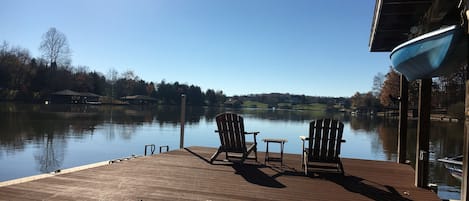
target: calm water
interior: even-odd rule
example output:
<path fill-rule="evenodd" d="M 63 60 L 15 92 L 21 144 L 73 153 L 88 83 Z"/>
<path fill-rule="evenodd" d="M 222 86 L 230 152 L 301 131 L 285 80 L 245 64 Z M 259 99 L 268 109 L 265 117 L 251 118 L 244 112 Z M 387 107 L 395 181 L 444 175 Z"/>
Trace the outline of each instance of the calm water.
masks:
<path fill-rule="evenodd" d="M 180 111 L 178 107 L 136 107 L 126 106 L 122 107 L 73 105 L 36 105 L 0 103 L 0 181 L 8 180 L 96 162 L 136 155 L 144 155 L 144 144 L 168 145 L 170 150 L 179 148 Z M 390 161 L 397 161 L 397 120 L 390 120 L 348 117 L 343 114 L 321 114 L 305 111 L 273 110 L 241 110 L 236 112 L 242 114 L 245 119 L 246 131 L 261 131 L 257 139 L 279 137 L 288 139 L 285 149 L 286 152 L 300 154 L 302 145 L 298 136 L 307 134 L 309 121 L 316 118 L 333 117 L 341 120 L 345 123 L 344 137 L 347 141 L 342 148 L 342 157 Z M 430 182 L 439 184 L 439 197 L 446 198 L 459 199 L 459 182 L 449 174 L 441 163 L 436 162 L 436 158 L 462 154 L 463 125 L 455 123 L 432 122 L 431 135 L 431 143 Z M 219 145 L 218 136 L 213 131 L 217 128 L 213 117 L 224 110 L 219 108 L 203 108 L 188 108 L 186 112 L 185 139 L 185 146 L 204 146 L 215 147 Z M 413 161 L 415 157 L 415 144 L 416 122 L 411 121 L 409 126 L 408 143 L 409 151 L 408 158 Z M 265 144 L 260 142 L 259 151 L 265 150 Z"/>

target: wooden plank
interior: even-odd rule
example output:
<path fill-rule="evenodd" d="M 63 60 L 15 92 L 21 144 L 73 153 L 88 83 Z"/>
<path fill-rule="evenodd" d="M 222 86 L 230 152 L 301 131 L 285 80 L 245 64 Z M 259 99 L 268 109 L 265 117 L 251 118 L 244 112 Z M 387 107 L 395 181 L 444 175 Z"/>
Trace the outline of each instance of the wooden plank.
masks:
<path fill-rule="evenodd" d="M 292 154 L 284 154 L 284 167 L 280 170 L 280 163 L 269 162 L 267 166 L 260 162 L 247 160 L 244 165 L 228 162 L 217 161 L 214 165 L 208 163 L 209 157 L 217 150 L 213 148 L 199 147 L 190 147 L 185 149 L 177 150 L 151 156 L 141 157 L 108 165 L 67 173 L 23 183 L 0 187 L 0 200 L 154 200 L 283 200 L 405 200 L 439 200 L 436 194 L 413 186 L 413 170 L 410 166 L 389 162 L 348 159 L 343 159 L 344 166 L 347 171 L 343 177 L 335 173 L 317 172 L 308 177 L 304 176 L 300 164 L 302 155 Z M 260 157 L 264 157 L 264 152 L 259 152 Z"/>

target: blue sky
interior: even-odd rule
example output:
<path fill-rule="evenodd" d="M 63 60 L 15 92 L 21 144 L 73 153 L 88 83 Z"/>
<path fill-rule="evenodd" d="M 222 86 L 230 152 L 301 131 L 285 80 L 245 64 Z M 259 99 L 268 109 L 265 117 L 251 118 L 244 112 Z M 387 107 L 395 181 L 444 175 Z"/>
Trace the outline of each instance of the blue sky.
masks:
<path fill-rule="evenodd" d="M 377 73 L 387 73 L 390 65 L 389 53 L 372 53 L 367 50 L 375 1 L 371 0 L 350 1 L 338 0 L 101 0 L 43 0 L 39 1 L 21 0 L 1 0 L 0 13 L 0 41 L 5 41 L 12 45 L 29 49 L 32 56 L 37 57 L 41 55 L 38 49 L 42 36 L 50 27 L 54 27 L 66 35 L 72 51 L 72 66 L 87 66 L 91 69 L 105 74 L 113 67 L 120 73 L 130 69 L 143 80 L 158 82 L 162 80 L 198 85 L 204 90 L 209 89 L 221 90 L 228 95 L 239 95 L 274 92 L 323 96 L 351 96 L 357 92 L 366 92 L 371 90 L 373 78 Z"/>

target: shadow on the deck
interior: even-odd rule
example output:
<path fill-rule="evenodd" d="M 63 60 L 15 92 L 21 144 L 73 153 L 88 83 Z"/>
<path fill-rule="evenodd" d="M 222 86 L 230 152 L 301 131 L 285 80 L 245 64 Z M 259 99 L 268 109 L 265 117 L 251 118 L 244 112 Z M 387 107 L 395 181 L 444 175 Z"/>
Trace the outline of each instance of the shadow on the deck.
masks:
<path fill-rule="evenodd" d="M 253 184 L 255 184 L 267 187 L 276 188 L 285 188 L 286 186 L 276 180 L 274 176 L 270 176 L 261 171 L 261 168 L 265 168 L 267 167 L 261 165 L 245 164 L 235 163 L 232 165 L 234 170 L 236 171 L 235 174 L 239 174 L 240 175 L 247 181 Z"/>
<path fill-rule="evenodd" d="M 311 172 L 308 176 L 305 176 L 303 170 L 290 167 L 286 164 L 283 168 L 275 165 L 271 166 L 257 162 L 249 162 L 249 160 L 243 164 L 236 162 L 238 161 L 228 162 L 224 160 L 216 165 L 232 166 L 235 171 L 235 174 L 239 174 L 247 181 L 253 184 L 275 188 L 285 188 L 286 186 L 274 179 L 281 176 L 297 176 L 314 179 L 326 180 L 335 183 L 350 192 L 360 194 L 370 199 L 380 201 L 384 200 L 395 201 L 409 201 L 412 200 L 404 197 L 394 188 L 388 185 L 384 185 L 355 176 L 347 174 L 347 171 L 344 176 L 342 174 L 329 171 L 332 169 L 336 170 L 336 167 L 332 167 L 325 165 L 324 166 L 318 165 L 316 171 Z M 201 155 L 193 151 L 189 148 L 184 148 L 185 150 L 209 164 L 210 163 L 208 159 Z M 265 174 L 265 169 L 269 169 L 277 173 L 274 175 Z"/>
<path fill-rule="evenodd" d="M 317 173 L 310 178 L 324 179 L 335 183 L 341 186 L 345 189 L 350 192 L 357 193 L 367 197 L 373 200 L 380 201 L 410 201 L 410 199 L 404 197 L 394 188 L 390 186 L 386 185 L 382 185 L 368 181 L 362 178 L 351 175 L 347 175 L 343 176 L 339 174 L 331 173 Z"/>
<path fill-rule="evenodd" d="M 261 168 L 268 168 L 266 165 L 247 163 L 243 164 L 236 162 L 228 162 L 224 161 L 220 163 L 211 164 L 214 165 L 220 165 L 231 166 L 235 170 L 235 174 L 242 176 L 245 180 L 253 184 L 274 188 L 283 188 L 286 186 L 276 180 L 274 179 L 281 174 L 277 174 L 273 176 L 270 176 L 261 171 Z M 209 160 L 203 156 L 200 155 L 193 151 L 189 148 L 183 148 L 187 151 L 193 155 L 210 164 Z"/>

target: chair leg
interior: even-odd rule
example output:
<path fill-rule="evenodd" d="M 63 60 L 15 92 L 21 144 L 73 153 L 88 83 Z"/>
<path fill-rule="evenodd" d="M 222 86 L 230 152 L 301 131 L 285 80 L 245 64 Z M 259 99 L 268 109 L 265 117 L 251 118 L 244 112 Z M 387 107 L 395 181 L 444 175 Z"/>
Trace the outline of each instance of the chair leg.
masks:
<path fill-rule="evenodd" d="M 254 149 L 255 159 L 256 163 L 257 161 L 257 145 Z"/>
<path fill-rule="evenodd" d="M 217 157 L 220 153 L 221 152 L 219 148 L 212 156 L 210 159 L 210 163 L 213 164 L 213 162 Z"/>
<path fill-rule="evenodd" d="M 241 164 L 243 164 L 245 160 L 249 155 L 249 153 L 243 153 L 242 157 L 240 161 Z"/>
<path fill-rule="evenodd" d="M 344 171 L 343 165 L 340 159 L 340 157 L 338 162 L 339 168 L 339 170 L 342 175 L 344 175 L 345 172 Z"/>

